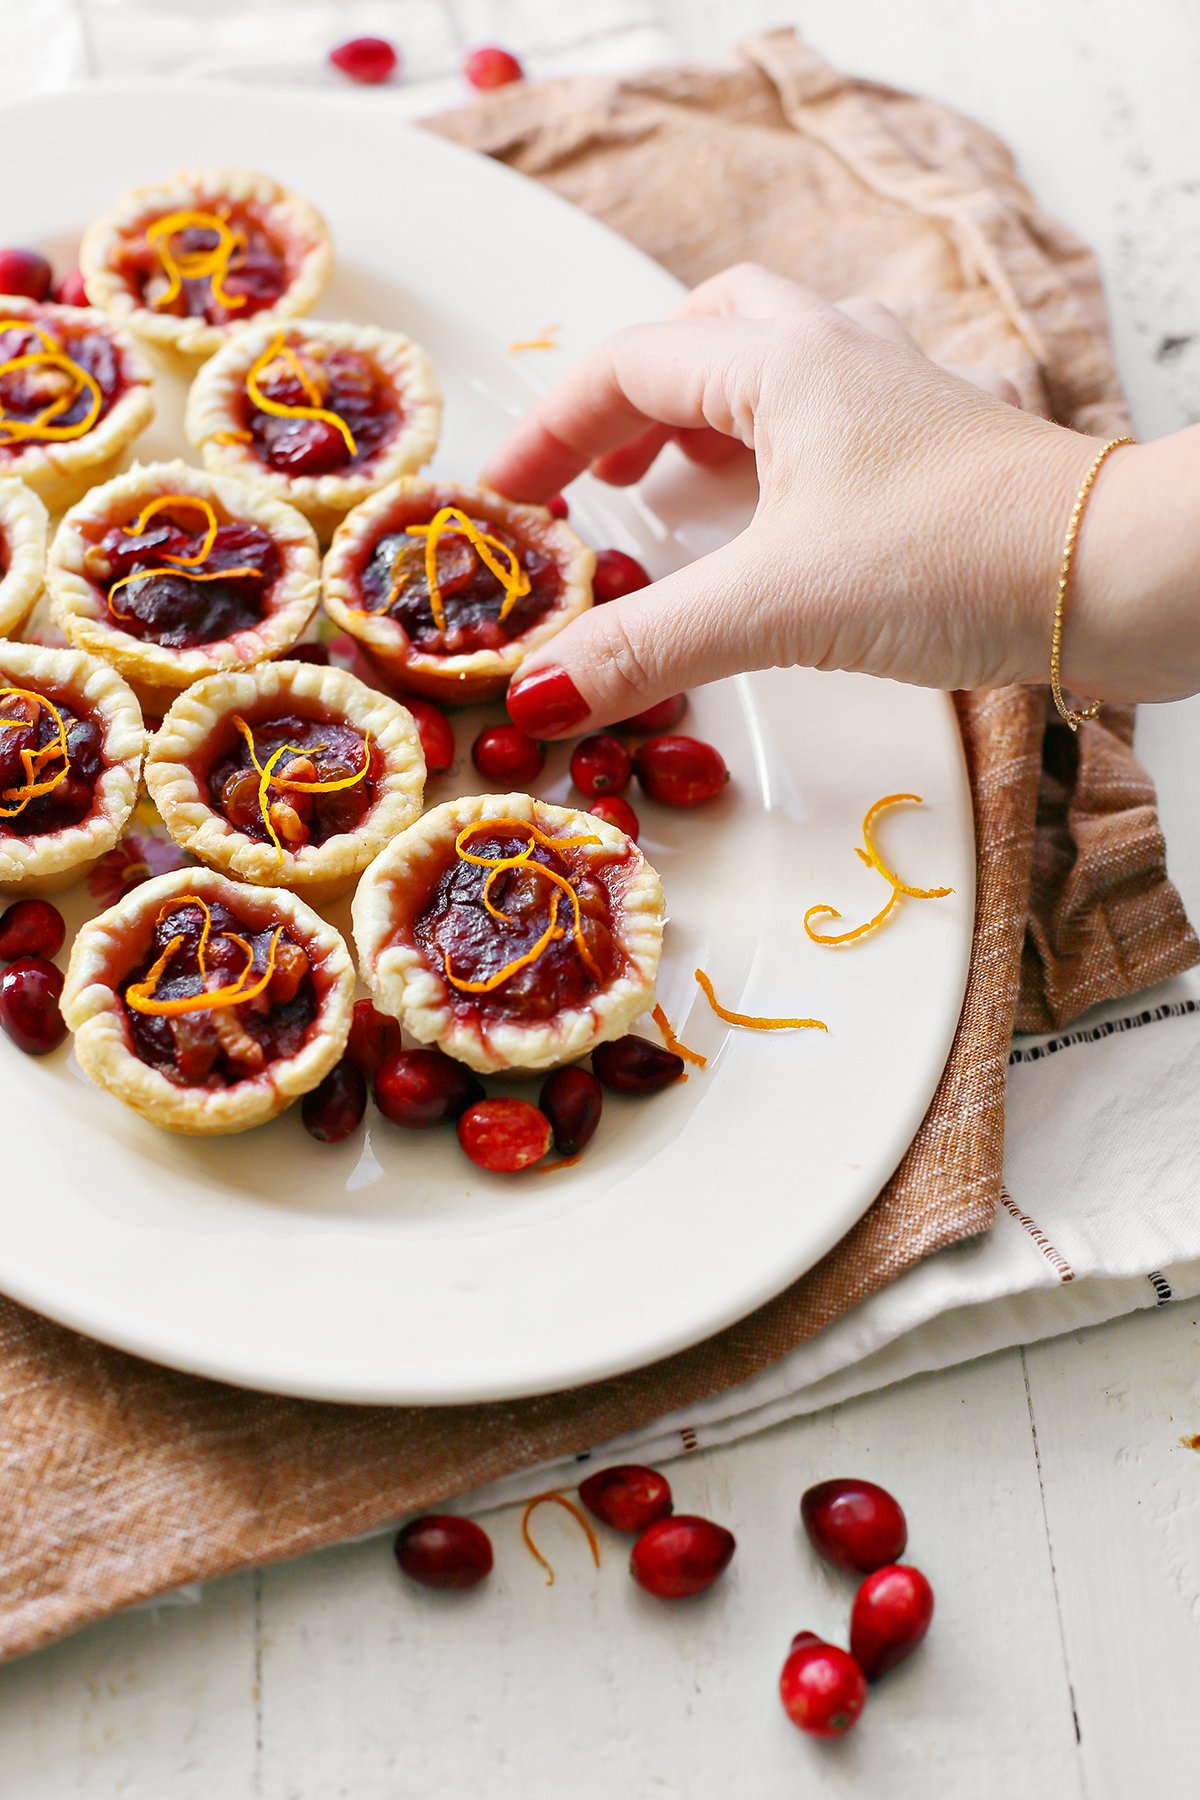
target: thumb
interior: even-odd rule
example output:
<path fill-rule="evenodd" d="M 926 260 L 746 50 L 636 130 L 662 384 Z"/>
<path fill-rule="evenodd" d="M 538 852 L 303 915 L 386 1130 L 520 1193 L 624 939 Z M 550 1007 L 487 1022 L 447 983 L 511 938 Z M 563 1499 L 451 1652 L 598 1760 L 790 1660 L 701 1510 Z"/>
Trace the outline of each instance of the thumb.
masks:
<path fill-rule="evenodd" d="M 629 717 L 679 691 L 743 670 L 767 666 L 776 660 L 777 636 L 770 606 L 757 606 L 749 572 L 754 566 L 747 532 L 727 546 L 646 588 L 590 610 L 572 622 L 521 666 L 508 691 L 508 711 L 514 723 L 533 738 L 571 735 Z"/>

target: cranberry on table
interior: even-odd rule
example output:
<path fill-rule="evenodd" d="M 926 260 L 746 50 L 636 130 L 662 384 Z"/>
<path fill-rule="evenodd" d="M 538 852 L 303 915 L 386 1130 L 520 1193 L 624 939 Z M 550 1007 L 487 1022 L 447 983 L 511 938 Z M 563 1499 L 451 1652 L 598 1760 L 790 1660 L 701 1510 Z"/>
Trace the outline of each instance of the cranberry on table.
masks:
<path fill-rule="evenodd" d="M 633 1577 L 644 1590 L 662 1599 L 685 1599 L 705 1591 L 719 1578 L 733 1557 L 737 1542 L 728 1530 L 704 1518 L 683 1514 L 659 1519 L 643 1532 L 633 1547 L 630 1566 Z"/>
<path fill-rule="evenodd" d="M 30 1055 L 45 1055 L 59 1048 L 68 1034 L 59 1004 L 65 978 L 54 964 L 41 956 L 26 955 L 13 962 L 0 977 L 0 1027 L 18 1048 Z"/>
<path fill-rule="evenodd" d="M 640 823 L 633 807 L 618 794 L 595 799 L 588 809 L 591 814 L 622 831 L 634 842 L 639 841 Z"/>
<path fill-rule="evenodd" d="M 367 1092 L 366 1083 L 362 1070 L 347 1056 L 342 1059 L 317 1087 L 304 1096 L 301 1109 L 303 1123 L 310 1136 L 320 1142 L 339 1143 L 351 1136 L 361 1124 L 366 1110 Z"/>
<path fill-rule="evenodd" d="M 595 570 L 593 576 L 593 599 L 596 604 L 605 604 L 650 585 L 652 578 L 637 559 L 618 549 L 609 548 L 597 551 Z"/>
<path fill-rule="evenodd" d="M 481 730 L 472 747 L 472 759 L 476 768 L 485 779 L 501 785 L 525 788 L 540 775 L 545 765 L 545 753 L 540 743 L 511 724 L 501 724 Z"/>
<path fill-rule="evenodd" d="M 477 90 L 488 90 L 500 87 L 523 79 L 524 73 L 522 66 L 516 57 L 504 49 L 494 46 L 484 46 L 472 51 L 466 58 L 463 69 L 466 80 Z"/>
<path fill-rule="evenodd" d="M 384 83 L 394 74 L 399 62 L 399 56 L 394 46 L 387 39 L 371 36 L 362 36 L 343 43 L 331 50 L 329 56 L 330 63 L 356 83 L 370 85 Z"/>
<path fill-rule="evenodd" d="M 378 1011 L 370 999 L 362 999 L 355 1003 L 346 1053 L 368 1080 L 373 1081 L 385 1061 L 403 1050 L 402 1030 L 397 1020 Z"/>
<path fill-rule="evenodd" d="M 551 496 L 545 503 L 547 511 L 557 520 L 566 520 L 569 516 L 569 504 L 562 492 Z"/>
<path fill-rule="evenodd" d="M 640 1465 L 619 1465 L 590 1475 L 579 1487 L 580 1498 L 589 1511 L 612 1529 L 625 1533 L 640 1534 L 657 1521 L 670 1515 L 673 1509 L 672 1492 L 667 1478 L 656 1470 Z"/>
<path fill-rule="evenodd" d="M 35 252 L 18 248 L 0 249 L 0 294 L 25 297 L 36 302 L 44 301 L 49 295 L 53 278 L 51 266 L 46 258 Z"/>
<path fill-rule="evenodd" d="M 485 1170 L 501 1173 L 517 1173 L 531 1167 L 543 1158 L 552 1146 L 552 1128 L 546 1116 L 529 1102 L 514 1098 L 482 1100 L 461 1113 L 457 1128 L 460 1145 L 470 1160 Z"/>
<path fill-rule="evenodd" d="M 907 1544 L 906 1516 L 890 1492 L 869 1481 L 843 1477 L 816 1484 L 803 1494 L 800 1505 L 801 1518 L 810 1540 L 820 1556 L 835 1566 L 864 1574 L 899 1560 Z"/>
<path fill-rule="evenodd" d="M 580 1154 L 597 1130 L 602 1110 L 602 1090 L 595 1075 L 580 1067 L 572 1066 L 554 1070 L 543 1084 L 539 1097 L 539 1108 L 550 1122 L 556 1150 L 563 1156 L 571 1157 Z"/>
<path fill-rule="evenodd" d="M 400 1569 L 413 1580 L 433 1588 L 462 1590 L 475 1587 L 487 1577 L 493 1566 L 493 1549 L 486 1532 L 474 1521 L 454 1515 L 426 1515 L 411 1522 L 400 1531 L 395 1543 L 395 1553 Z"/>
<path fill-rule="evenodd" d="M 386 1058 L 378 1069 L 374 1089 L 376 1103 L 382 1113 L 393 1123 L 408 1129 L 424 1129 L 455 1120 L 484 1095 L 484 1088 L 472 1071 L 434 1048 L 419 1048 L 394 1054 Z"/>
<path fill-rule="evenodd" d="M 926 1635 L 934 1612 L 934 1593 L 926 1578 L 916 1567 L 894 1564 L 875 1570 L 861 1583 L 851 1609 L 850 1640 L 852 1653 L 868 1678 L 874 1680 L 908 1657 Z"/>
<path fill-rule="evenodd" d="M 328 646 L 319 642 L 303 642 L 292 646 L 287 653 L 287 660 L 298 661 L 317 666 L 329 666 L 331 661 Z"/>
<path fill-rule="evenodd" d="M 48 959 L 55 957 L 64 944 L 66 931 L 65 922 L 56 907 L 44 899 L 24 899 L 13 903 L 0 917 L 0 961 L 8 962 L 33 954 Z"/>
<path fill-rule="evenodd" d="M 662 1046 L 632 1034 L 597 1046 L 592 1053 L 593 1070 L 602 1084 L 616 1092 L 628 1095 L 638 1095 L 658 1092 L 677 1081 L 684 1072 L 683 1058 Z"/>
<path fill-rule="evenodd" d="M 823 1641 L 810 1632 L 797 1634 L 779 1677 L 780 1698 L 791 1722 L 806 1733 L 827 1739 L 842 1736 L 855 1725 L 865 1705 L 868 1693 L 866 1678 L 854 1657 L 839 1647 Z"/>
<path fill-rule="evenodd" d="M 688 701 L 685 693 L 668 697 L 643 711 L 619 722 L 618 728 L 642 735 L 670 733 L 682 719 L 687 710 Z"/>
<path fill-rule="evenodd" d="M 572 753 L 570 764 L 571 779 L 579 790 L 591 799 L 609 793 L 619 793 L 627 787 L 632 776 L 633 760 L 630 751 L 620 739 L 611 734 L 603 733 L 586 737 L 579 742 Z"/>
<path fill-rule="evenodd" d="M 634 757 L 634 770 L 643 789 L 652 800 L 668 806 L 687 808 L 713 800 L 729 781 L 729 772 L 720 754 L 713 746 L 692 737 L 679 735 L 663 735 L 650 738 L 640 745 Z"/>
<path fill-rule="evenodd" d="M 78 307 L 87 307 L 89 303 L 81 270 L 75 268 L 62 277 L 54 289 L 53 296 L 55 301 L 60 304 Z"/>
<path fill-rule="evenodd" d="M 412 716 L 420 737 L 428 774 L 432 777 L 450 770 L 455 758 L 455 743 L 453 729 L 448 718 L 434 703 L 415 697 L 405 696 L 403 703 Z"/>

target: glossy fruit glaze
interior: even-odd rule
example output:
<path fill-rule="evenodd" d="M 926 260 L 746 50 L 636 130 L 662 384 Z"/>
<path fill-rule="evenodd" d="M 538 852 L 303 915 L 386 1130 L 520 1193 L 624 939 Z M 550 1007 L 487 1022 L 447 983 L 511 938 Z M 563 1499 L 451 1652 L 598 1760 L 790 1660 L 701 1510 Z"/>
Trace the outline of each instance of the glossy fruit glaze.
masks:
<path fill-rule="evenodd" d="M 282 747 L 299 751 L 299 757 L 283 756 L 274 770 L 281 778 L 307 782 L 346 780 L 361 771 L 364 761 L 364 734 L 344 722 L 300 717 L 294 714 L 250 721 L 259 766 L 265 769 L 274 753 Z M 321 845 L 333 836 L 356 831 L 375 801 L 383 768 L 382 758 L 372 744 L 366 776 L 351 787 L 310 794 L 272 787 L 268 796 L 268 807 L 287 810 L 288 817 L 274 819 L 276 831 L 287 849 Z M 249 745 L 239 733 L 231 744 L 232 720 L 222 726 L 223 749 L 209 765 L 204 783 L 211 806 L 243 834 L 259 842 L 270 842 L 260 803 L 260 775 L 252 759 Z"/>
<path fill-rule="evenodd" d="M 279 356 L 259 374 L 257 386 L 268 399 L 289 407 L 316 407 L 336 414 L 346 425 L 355 443 L 354 454 L 336 425 L 318 419 L 277 416 L 260 410 L 244 389 L 241 397 L 239 427 L 250 432 L 254 451 L 265 465 L 288 476 L 310 476 L 358 470 L 392 439 L 403 422 L 404 410 L 388 377 L 372 358 L 353 348 L 332 346 L 296 335 L 289 345 L 308 379 L 308 387 L 286 360 Z"/>
<path fill-rule="evenodd" d="M 100 412 L 90 431 L 104 419 L 128 386 L 122 354 L 105 330 L 67 322 L 49 308 L 27 320 L 5 320 L 1 301 L 0 366 L 28 357 L 48 355 L 48 346 L 39 329 L 97 383 L 101 398 Z M 29 447 L 49 440 L 25 436 L 6 442 L 2 418 L 30 421 L 72 389 L 71 374 L 51 363 L 36 363 L 0 374 L 0 466 Z M 89 392 L 81 390 L 66 408 L 52 416 L 55 429 L 77 423 L 87 416 L 93 399 Z"/>
<path fill-rule="evenodd" d="M 258 207 L 197 196 L 194 210 L 222 216 L 241 241 L 229 259 L 228 270 L 218 285 L 232 298 L 242 302 L 234 308 L 224 305 L 214 295 L 211 275 L 182 280 L 179 295 L 161 305 L 170 284 L 158 247 L 145 236 L 158 215 L 147 216 L 139 229 L 126 235 L 109 258 L 114 272 L 126 282 L 137 303 L 162 315 L 202 319 L 211 324 L 243 323 L 278 302 L 291 281 L 286 247 Z M 217 247 L 217 235 L 210 227 L 190 226 L 176 233 L 169 241 L 170 250 L 179 255 L 196 257 Z"/>
<path fill-rule="evenodd" d="M 259 526 L 245 522 L 221 523 L 211 549 L 197 573 L 254 569 L 256 575 L 230 574 L 227 579 L 198 581 L 187 579 L 188 570 L 163 574 L 164 557 L 195 555 L 203 541 L 193 516 L 181 508 L 178 515 L 169 510 L 156 515 L 141 534 L 130 534 L 123 523 L 112 526 L 84 558 L 88 574 L 109 600 L 106 618 L 129 635 L 172 649 L 189 649 L 215 642 L 260 624 L 269 608 L 272 591 L 280 572 L 280 555 L 272 536 Z M 112 592 L 115 582 L 145 572 L 144 577 Z"/>
<path fill-rule="evenodd" d="M 21 752 L 37 753 L 58 741 L 58 727 L 50 711 L 22 698 L 0 694 L 0 719 L 25 722 L 0 725 L 0 811 L 12 816 L 0 816 L 0 838 L 34 839 L 80 824 L 93 810 L 96 785 L 105 769 L 103 728 L 93 719 L 79 716 L 65 696 L 55 690 L 28 690 L 41 692 L 56 706 L 67 732 L 68 774 L 53 789 L 20 805 L 18 790 L 29 782 Z M 62 769 L 61 757 L 47 757 L 40 768 L 44 780 Z M 11 683 L 0 668 L 0 691 Z"/>

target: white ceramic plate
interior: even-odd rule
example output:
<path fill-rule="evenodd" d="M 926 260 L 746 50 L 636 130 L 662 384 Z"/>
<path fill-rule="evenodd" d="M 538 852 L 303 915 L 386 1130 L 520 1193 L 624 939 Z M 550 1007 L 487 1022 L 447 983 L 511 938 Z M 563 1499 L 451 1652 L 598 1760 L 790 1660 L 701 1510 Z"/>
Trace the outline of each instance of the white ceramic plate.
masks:
<path fill-rule="evenodd" d="M 651 1101 L 607 1100 L 601 1130 L 580 1165 L 557 1173 L 502 1179 L 472 1169 L 449 1133 L 403 1133 L 370 1113 L 365 1137 L 333 1149 L 309 1141 L 296 1111 L 248 1137 L 205 1143 L 161 1134 L 87 1083 L 67 1056 L 29 1061 L 0 1041 L 4 1181 L 0 1289 L 96 1337 L 167 1364 L 267 1390 L 364 1402 L 462 1402 L 551 1390 L 635 1367 L 705 1337 L 766 1301 L 812 1265 L 863 1213 L 910 1143 L 944 1067 L 963 997 L 973 910 L 973 839 L 969 793 L 954 715 L 946 697 L 855 678 L 789 671 L 726 683 L 695 696 L 688 727 L 722 747 L 734 778 L 725 798 L 690 815 L 658 809 L 636 796 L 647 854 L 663 875 L 671 913 L 660 999 L 683 1038 L 709 1055 L 709 1069 Z M 628 245 L 528 182 L 363 104 L 230 89 L 96 89 L 8 109 L 2 136 L 20 147 L 21 181 L 8 184 L 4 238 L 42 244 L 67 263 L 82 225 L 125 187 L 191 164 L 241 162 L 267 170 L 315 201 L 335 229 L 339 272 L 320 312 L 403 328 L 430 350 L 448 399 L 439 470 L 469 478 L 536 390 L 604 333 L 672 306 L 676 283 Z M 724 540 L 744 522 L 749 501 L 677 460 L 630 495 L 578 483 L 571 518 L 594 543 L 627 546 L 659 575 Z M 881 884 L 852 854 L 865 806 L 897 788 L 923 794 L 927 806 L 888 818 L 880 840 L 911 881 L 954 885 L 951 899 L 909 903 L 877 939 L 834 953 L 806 941 L 801 914 L 815 900 L 836 903 L 850 921 L 877 909 Z M 692 979 L 701 964 L 727 1006 L 753 1013 L 819 1015 L 829 1034 L 731 1031 L 710 1012 Z M 181 452 L 181 392 L 164 383 L 160 419 L 141 456 Z M 468 755 L 478 715 L 458 723 L 459 769 L 431 797 L 478 788 Z M 508 344 L 559 324 L 562 352 L 509 355 Z M 566 753 L 556 751 L 546 775 L 548 798 L 567 798 Z"/>

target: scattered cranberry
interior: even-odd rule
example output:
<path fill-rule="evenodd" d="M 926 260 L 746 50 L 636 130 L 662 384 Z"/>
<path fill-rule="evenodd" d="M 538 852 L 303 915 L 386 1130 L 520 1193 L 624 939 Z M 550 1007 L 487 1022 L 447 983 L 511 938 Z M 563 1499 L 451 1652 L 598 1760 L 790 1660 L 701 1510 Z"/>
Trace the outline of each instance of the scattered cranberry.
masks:
<path fill-rule="evenodd" d="M 603 1085 L 621 1094 L 638 1095 L 658 1092 L 677 1081 L 684 1072 L 683 1058 L 664 1047 L 632 1034 L 597 1046 L 592 1053 L 593 1070 Z"/>
<path fill-rule="evenodd" d="M 659 1519 L 645 1530 L 634 1545 L 630 1562 L 632 1576 L 646 1591 L 662 1599 L 686 1598 L 704 1591 L 714 1583 L 731 1561 L 736 1545 L 733 1535 L 726 1529 L 706 1519 L 690 1515 L 677 1515 Z"/>
<path fill-rule="evenodd" d="M 546 509 L 556 520 L 566 520 L 569 516 L 569 504 L 562 492 L 551 496 L 546 502 Z"/>
<path fill-rule="evenodd" d="M 402 1031 L 398 1021 L 378 1011 L 368 998 L 355 1003 L 346 1054 L 367 1079 L 373 1082 L 384 1062 L 403 1051 Z"/>
<path fill-rule="evenodd" d="M 622 831 L 634 842 L 638 841 L 640 825 L 637 815 L 631 805 L 618 794 L 596 799 L 588 810 L 594 816 Z"/>
<path fill-rule="evenodd" d="M 428 1515 L 412 1521 L 399 1533 L 395 1543 L 395 1555 L 401 1570 L 412 1579 L 431 1587 L 443 1589 L 468 1589 L 477 1585 L 487 1577 L 493 1566 L 493 1551 L 489 1536 L 474 1521 L 454 1515 Z"/>
<path fill-rule="evenodd" d="M 472 746 L 472 758 L 476 768 L 485 779 L 507 787 L 524 789 L 540 775 L 545 765 L 545 753 L 540 744 L 512 724 L 502 724 L 483 729 Z"/>
<path fill-rule="evenodd" d="M 362 1123 L 366 1108 L 367 1090 L 364 1075 L 356 1063 L 346 1055 L 318 1086 L 304 1096 L 301 1109 L 304 1126 L 311 1136 L 319 1142 L 340 1143 L 352 1135 Z"/>
<path fill-rule="evenodd" d="M 874 1570 L 862 1583 L 851 1606 L 850 1641 L 852 1653 L 868 1678 L 874 1680 L 908 1657 L 928 1632 L 934 1609 L 933 1590 L 924 1575 L 915 1567 L 895 1564 Z"/>
<path fill-rule="evenodd" d="M 437 1049 L 421 1048 L 392 1054 L 380 1066 L 375 1081 L 375 1097 L 378 1107 L 391 1122 L 408 1129 L 424 1129 L 455 1120 L 475 1103 L 483 1100 L 484 1088 L 472 1072 Z"/>
<path fill-rule="evenodd" d="M 602 1109 L 602 1090 L 595 1076 L 579 1066 L 556 1069 L 546 1078 L 539 1096 L 539 1107 L 550 1122 L 556 1149 L 563 1156 L 577 1156 L 592 1138 L 598 1126 Z"/>
<path fill-rule="evenodd" d="M 463 72 L 468 82 L 477 90 L 488 90 L 500 87 L 523 79 L 524 71 L 518 59 L 509 52 L 494 46 L 485 46 L 472 51 L 465 60 Z"/>
<path fill-rule="evenodd" d="M 89 303 L 82 273 L 79 269 L 75 268 L 68 272 L 59 282 L 54 290 L 53 298 L 57 303 L 76 307 L 87 307 Z"/>
<path fill-rule="evenodd" d="M 53 277 L 51 266 L 45 258 L 36 252 L 15 248 L 0 250 L 0 294 L 24 297 L 37 302 L 46 300 L 50 292 Z"/>
<path fill-rule="evenodd" d="M 596 604 L 608 603 L 650 585 L 651 577 L 639 561 L 624 552 L 610 548 L 597 551 L 595 570 L 593 576 L 593 599 Z"/>
<path fill-rule="evenodd" d="M 65 922 L 55 906 L 43 899 L 24 899 L 12 904 L 0 918 L 0 961 L 9 962 L 25 956 L 34 955 L 49 959 L 54 957 L 63 946 L 66 931 Z"/>
<path fill-rule="evenodd" d="M 364 36 L 347 41 L 329 52 L 329 62 L 356 83 L 370 85 L 383 83 L 393 75 L 399 63 L 397 51 L 389 41 L 378 37 Z"/>
<path fill-rule="evenodd" d="M 508 1173 L 524 1171 L 542 1159 L 551 1147 L 552 1129 L 547 1117 L 529 1102 L 514 1098 L 481 1100 L 462 1113 L 457 1126 L 460 1145 L 472 1162 L 489 1171 Z"/>
<path fill-rule="evenodd" d="M 40 956 L 28 955 L 13 962 L 0 978 L 0 1027 L 20 1049 L 31 1055 L 45 1055 L 57 1049 L 67 1037 L 67 1031 L 59 1006 L 63 985 L 63 975 L 52 962 Z"/>
<path fill-rule="evenodd" d="M 864 1574 L 898 1560 L 907 1545 L 907 1528 L 904 1512 L 890 1493 L 870 1481 L 845 1478 L 825 1481 L 808 1489 L 801 1498 L 800 1513 L 806 1531 L 817 1553 L 834 1566 Z"/>
<path fill-rule="evenodd" d="M 626 745 L 618 737 L 603 733 L 583 738 L 573 751 L 570 763 L 571 778 L 580 792 L 593 799 L 608 793 L 619 793 L 627 787 L 632 776 L 633 759 Z"/>
<path fill-rule="evenodd" d="M 779 1688 L 782 1704 L 792 1722 L 800 1729 L 822 1738 L 840 1737 L 855 1725 L 865 1705 L 868 1692 L 866 1680 L 855 1658 L 839 1647 L 820 1640 L 813 1632 L 798 1633 L 781 1671 Z"/>
<path fill-rule="evenodd" d="M 667 1478 L 654 1469 L 638 1465 L 621 1465 L 593 1474 L 579 1486 L 580 1498 L 589 1511 L 612 1529 L 625 1533 L 640 1534 L 653 1524 L 671 1514 L 673 1507 L 672 1492 Z"/>
<path fill-rule="evenodd" d="M 620 722 L 618 728 L 642 735 L 650 735 L 672 732 L 687 711 L 688 700 L 686 694 L 676 694 Z"/>
<path fill-rule="evenodd" d="M 329 666 L 331 661 L 329 650 L 325 644 L 318 642 L 304 642 L 292 646 L 287 653 L 287 660 L 298 661 L 317 666 Z"/>
<path fill-rule="evenodd" d="M 650 798 L 664 805 L 687 808 L 713 800 L 730 780 L 728 770 L 719 752 L 709 744 L 687 736 L 664 735 L 647 739 L 638 749 L 634 757 L 634 768 L 641 785 Z"/>
<path fill-rule="evenodd" d="M 409 711 L 418 730 L 429 776 L 433 777 L 444 773 L 450 769 L 455 759 L 455 741 L 452 727 L 446 715 L 433 703 L 416 697 L 405 697 L 403 703 Z"/>

